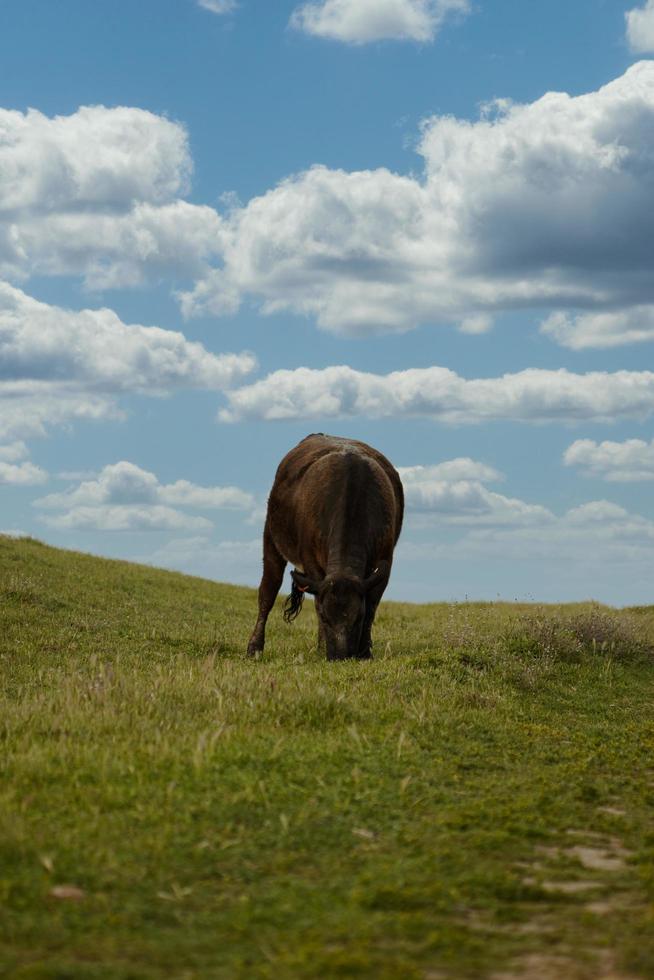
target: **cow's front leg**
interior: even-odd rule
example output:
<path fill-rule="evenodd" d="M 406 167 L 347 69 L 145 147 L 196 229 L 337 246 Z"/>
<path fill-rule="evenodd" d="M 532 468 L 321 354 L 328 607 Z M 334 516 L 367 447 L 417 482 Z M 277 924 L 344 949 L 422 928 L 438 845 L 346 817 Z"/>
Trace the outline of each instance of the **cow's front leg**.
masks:
<path fill-rule="evenodd" d="M 357 654 L 357 659 L 372 659 L 372 642 L 371 635 L 372 623 L 374 619 L 374 612 L 371 616 L 366 615 L 361 635 L 361 637 Z"/>
<path fill-rule="evenodd" d="M 373 624 L 378 606 L 388 581 L 388 577 L 386 580 L 371 589 L 366 598 L 366 611 L 357 655 L 357 659 L 372 659 L 372 642 L 371 633 Z"/>
<path fill-rule="evenodd" d="M 327 646 L 325 629 L 323 624 L 320 618 L 318 618 L 318 634 L 317 639 L 318 647 L 318 651 L 324 654 Z"/>
<path fill-rule="evenodd" d="M 247 655 L 254 656 L 263 650 L 265 641 L 265 629 L 268 616 L 277 596 L 282 583 L 286 562 L 275 546 L 267 526 L 264 530 L 263 543 L 263 573 L 258 594 L 258 617 L 247 647 Z"/>

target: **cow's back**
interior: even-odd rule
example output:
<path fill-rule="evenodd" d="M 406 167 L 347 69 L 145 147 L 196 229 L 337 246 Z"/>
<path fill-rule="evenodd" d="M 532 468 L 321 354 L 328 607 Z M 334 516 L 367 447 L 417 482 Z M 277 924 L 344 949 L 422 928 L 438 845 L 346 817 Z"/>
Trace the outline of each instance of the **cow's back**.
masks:
<path fill-rule="evenodd" d="M 403 490 L 397 471 L 381 453 L 364 443 L 318 433 L 308 436 L 286 455 L 278 467 L 268 506 L 268 527 L 277 547 L 286 559 L 298 566 L 307 566 L 325 570 L 329 550 L 345 548 L 350 543 L 376 557 L 390 557 L 400 532 L 403 518 Z"/>

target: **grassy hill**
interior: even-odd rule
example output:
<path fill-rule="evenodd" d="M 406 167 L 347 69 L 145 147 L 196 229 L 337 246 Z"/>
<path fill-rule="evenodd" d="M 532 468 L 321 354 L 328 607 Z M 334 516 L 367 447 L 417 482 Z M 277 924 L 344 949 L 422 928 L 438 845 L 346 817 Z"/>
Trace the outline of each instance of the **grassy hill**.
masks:
<path fill-rule="evenodd" d="M 256 613 L 253 591 L 0 537 L 0 975 L 20 978 L 383 978 L 516 977 L 546 978 L 654 977 L 654 607 L 616 613 L 600 606 L 535 607 L 500 604 L 382 605 L 375 635 L 374 662 L 327 664 L 316 650 L 311 604 L 289 628 L 273 610 L 264 660 L 248 662 L 242 654 Z"/>

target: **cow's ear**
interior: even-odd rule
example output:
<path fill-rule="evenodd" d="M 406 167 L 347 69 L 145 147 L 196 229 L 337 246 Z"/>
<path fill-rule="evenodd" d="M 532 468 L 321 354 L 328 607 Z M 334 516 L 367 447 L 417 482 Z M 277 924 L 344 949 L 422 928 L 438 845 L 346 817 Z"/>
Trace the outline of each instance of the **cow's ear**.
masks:
<path fill-rule="evenodd" d="M 364 580 L 363 585 L 364 592 L 366 593 L 383 581 L 386 582 L 390 572 L 390 565 L 389 561 L 381 560 L 368 578 Z"/>
<path fill-rule="evenodd" d="M 291 576 L 294 586 L 298 591 L 315 595 L 318 593 L 321 583 L 316 580 L 297 570 L 292 570 Z"/>

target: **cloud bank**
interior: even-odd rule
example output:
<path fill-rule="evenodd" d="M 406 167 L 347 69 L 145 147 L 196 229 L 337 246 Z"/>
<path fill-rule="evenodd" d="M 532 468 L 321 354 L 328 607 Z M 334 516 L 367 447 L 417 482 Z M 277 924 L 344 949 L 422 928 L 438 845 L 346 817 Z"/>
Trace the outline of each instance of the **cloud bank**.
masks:
<path fill-rule="evenodd" d="M 433 41 L 445 18 L 452 13 L 466 13 L 470 10 L 468 0 L 315 0 L 301 5 L 293 12 L 290 23 L 292 27 L 315 36 L 356 44 L 360 44 L 387 39 L 426 42 Z"/>
<path fill-rule="evenodd" d="M 33 505 L 46 514 L 41 519 L 50 526 L 59 529 L 108 530 L 206 530 L 212 528 L 212 522 L 204 517 L 188 515 L 178 508 L 209 510 L 216 509 L 250 510 L 255 505 L 252 495 L 236 487 L 201 487 L 184 480 L 166 485 L 160 484 L 155 475 L 125 460 L 106 466 L 95 480 L 83 481 L 77 486 L 60 493 L 50 494 L 35 501 Z M 62 511 L 53 515 L 48 511 Z"/>
<path fill-rule="evenodd" d="M 456 323 L 467 333 L 484 332 L 500 310 L 555 309 L 542 328 L 550 338 L 572 347 L 610 346 L 652 338 L 654 317 L 654 225 L 648 218 L 654 183 L 654 61 L 641 61 L 599 90 L 577 96 L 552 91 L 528 105 L 499 99 L 484 107 L 476 122 L 438 115 L 423 121 L 417 148 L 423 162 L 421 174 L 405 176 L 383 168 L 354 172 L 316 166 L 225 212 L 187 202 L 192 166 L 186 131 L 180 124 L 137 108 L 81 107 L 74 115 L 49 118 L 38 112 L 0 111 L 0 169 L 6 176 L 0 194 L 0 276 L 14 282 L 32 275 L 79 275 L 93 289 L 134 286 L 167 278 L 187 316 L 234 314 L 245 300 L 255 300 L 264 314 L 283 311 L 314 318 L 321 328 L 348 335 L 407 330 L 421 323 Z M 332 0 L 299 8 L 296 17 L 325 17 L 331 12 L 364 11 L 362 24 L 384 9 L 380 0 L 368 7 L 363 0 Z M 394 0 L 398 10 L 438 16 L 453 4 Z"/>
<path fill-rule="evenodd" d="M 230 422 L 246 419 L 307 419 L 361 416 L 372 418 L 428 417 L 442 422 L 471 424 L 500 420 L 527 422 L 607 422 L 622 418 L 646 418 L 654 412 L 654 372 L 644 371 L 593 372 L 578 374 L 563 369 L 553 370 L 530 369 L 494 378 L 466 379 L 443 367 L 418 368 L 381 375 L 358 371 L 346 366 L 335 366 L 322 369 L 279 370 L 259 381 L 225 393 L 229 405 L 218 414 L 221 421 Z"/>
<path fill-rule="evenodd" d="M 156 327 L 124 324 L 111 309 L 71 311 L 39 302 L 18 289 L 0 282 L 0 379 L 82 383 L 89 389 L 116 391 L 150 391 L 165 392 L 175 388 L 222 389 L 241 379 L 253 369 L 256 362 L 251 354 L 213 355 L 200 344 L 188 341 L 181 333 Z"/>
<path fill-rule="evenodd" d="M 548 335 L 563 346 L 575 350 L 610 348 L 630 343 L 648 342 L 654 339 L 654 305 L 639 305 L 626 310 L 615 312 L 587 313 L 574 316 L 561 312 L 550 315 L 541 325 L 541 332 Z"/>
<path fill-rule="evenodd" d="M 179 389 L 221 390 L 243 379 L 255 366 L 255 358 L 248 353 L 213 355 L 200 344 L 187 341 L 181 333 L 160 328 L 125 324 L 110 309 L 72 311 L 39 302 L 15 287 L 0 282 L 0 438 L 18 438 L 42 433 L 47 421 L 56 424 L 71 418 L 112 417 L 118 412 L 111 396 L 127 392 L 163 394 Z"/>
<path fill-rule="evenodd" d="M 292 177 L 224 217 L 222 228 L 222 264 L 180 295 L 185 314 L 232 312 L 246 296 L 258 300 L 264 313 L 287 311 L 315 318 L 322 328 L 345 334 L 403 331 L 423 322 L 452 322 L 488 326 L 488 317 L 503 309 L 554 308 L 573 319 L 577 312 L 617 312 L 654 305 L 654 224 L 648 219 L 654 181 L 654 62 L 642 61 L 597 91 L 578 96 L 552 91 L 529 105 L 500 100 L 486 107 L 476 122 L 437 115 L 423 122 L 418 150 L 425 164 L 421 177 L 402 176 L 385 169 L 351 172 L 318 166 Z M 610 325 L 611 344 L 627 339 L 634 323 L 630 319 Z M 555 340 L 567 333 L 550 329 Z"/>
<path fill-rule="evenodd" d="M 528 504 L 518 499 L 508 497 L 488 489 L 484 484 L 503 479 L 502 475 L 488 465 L 466 458 L 459 458 L 430 466 L 420 465 L 398 469 L 404 488 L 407 511 L 430 516 L 448 524 L 487 525 L 542 523 L 552 519 L 551 513 L 544 507 Z"/>

